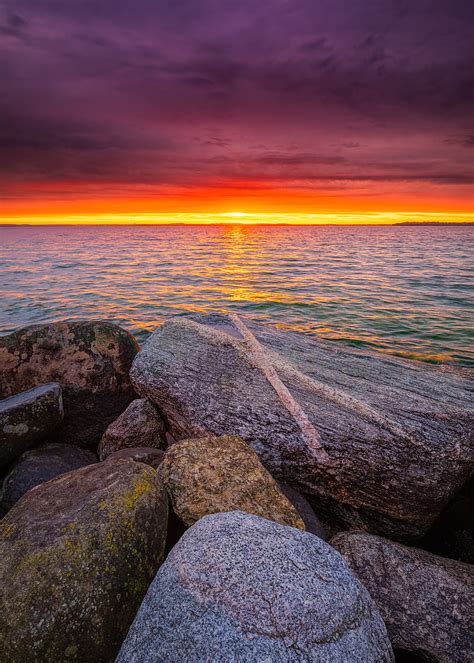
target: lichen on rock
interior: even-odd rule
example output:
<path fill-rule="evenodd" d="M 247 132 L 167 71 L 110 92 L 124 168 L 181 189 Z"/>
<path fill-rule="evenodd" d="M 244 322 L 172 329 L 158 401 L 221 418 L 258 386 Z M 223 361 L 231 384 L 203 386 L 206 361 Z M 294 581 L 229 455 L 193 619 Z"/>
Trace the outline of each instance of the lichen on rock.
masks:
<path fill-rule="evenodd" d="M 304 529 L 304 523 L 293 505 L 280 490 L 278 485 L 261 463 L 256 453 L 237 436 L 228 436 L 200 438 L 184 440 L 173 445 L 169 448 L 160 467 L 161 476 L 170 495 L 175 513 L 188 527 L 204 516 L 212 513 L 239 510 L 264 517 L 280 523 Z"/>
<path fill-rule="evenodd" d="M 7 661 L 112 661 L 151 581 L 163 558 L 167 524 L 168 500 L 161 482 L 155 470 L 140 463 L 126 460 L 110 460 L 67 473 L 30 491 L 20 500 L 0 523 L 0 650 Z"/>

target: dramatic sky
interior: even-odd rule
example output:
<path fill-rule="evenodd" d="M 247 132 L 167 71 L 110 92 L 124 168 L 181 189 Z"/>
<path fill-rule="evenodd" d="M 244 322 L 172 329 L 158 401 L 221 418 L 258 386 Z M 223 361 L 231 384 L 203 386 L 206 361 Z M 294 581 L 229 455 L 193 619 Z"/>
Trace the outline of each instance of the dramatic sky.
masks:
<path fill-rule="evenodd" d="M 89 0 L 0 0 L 0 216 L 180 212 L 316 213 L 413 212 L 465 213 L 472 207 L 474 138 L 474 57 L 473 50 L 474 2 L 468 0 Z"/>

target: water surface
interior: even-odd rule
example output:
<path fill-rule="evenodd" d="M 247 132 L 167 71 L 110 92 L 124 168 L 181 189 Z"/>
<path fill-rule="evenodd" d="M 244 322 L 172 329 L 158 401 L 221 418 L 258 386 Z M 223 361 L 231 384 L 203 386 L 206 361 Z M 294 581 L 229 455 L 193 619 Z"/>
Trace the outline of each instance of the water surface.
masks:
<path fill-rule="evenodd" d="M 233 311 L 251 316 L 255 319 L 350 344 L 374 348 L 419 359 L 474 366 L 473 327 L 474 227 L 318 226 L 235 226 L 120 226 L 0 227 L 0 333 L 7 333 L 22 326 L 69 318 L 103 318 L 123 325 L 143 340 L 157 325 L 172 315 L 204 310 Z"/>

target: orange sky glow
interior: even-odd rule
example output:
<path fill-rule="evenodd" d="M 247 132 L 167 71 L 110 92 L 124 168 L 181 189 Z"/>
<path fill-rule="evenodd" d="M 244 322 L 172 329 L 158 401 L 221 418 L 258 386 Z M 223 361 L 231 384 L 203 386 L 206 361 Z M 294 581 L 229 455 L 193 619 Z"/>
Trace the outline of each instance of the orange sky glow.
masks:
<path fill-rule="evenodd" d="M 108 195 L 103 195 L 96 183 L 91 185 L 62 183 L 44 185 L 15 185 L 15 195 L 0 202 L 0 224 L 168 224 L 172 223 L 207 224 L 239 223 L 282 224 L 391 224 L 407 221 L 474 222 L 469 187 L 457 187 L 455 198 L 438 188 L 426 191 L 398 192 L 394 186 L 389 190 L 382 186 L 379 193 L 373 185 L 345 191 L 322 190 L 263 189 L 244 182 L 232 186 L 199 188 L 124 186 L 122 196 L 118 195 L 115 186 Z"/>

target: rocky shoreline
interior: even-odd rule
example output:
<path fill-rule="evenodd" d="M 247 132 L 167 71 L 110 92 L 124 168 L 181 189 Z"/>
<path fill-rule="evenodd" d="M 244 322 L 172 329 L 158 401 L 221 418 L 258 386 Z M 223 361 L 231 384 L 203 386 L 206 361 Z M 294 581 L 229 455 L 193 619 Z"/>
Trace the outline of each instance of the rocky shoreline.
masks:
<path fill-rule="evenodd" d="M 352 349 L 232 316 L 209 314 L 169 320 L 140 347 L 129 332 L 103 321 L 61 322 L 27 328 L 0 338 L 0 622 L 0 661 L 14 662 L 287 661 L 355 662 L 428 661 L 467 663 L 474 660 L 474 553 L 472 488 L 474 423 L 471 372 Z"/>

